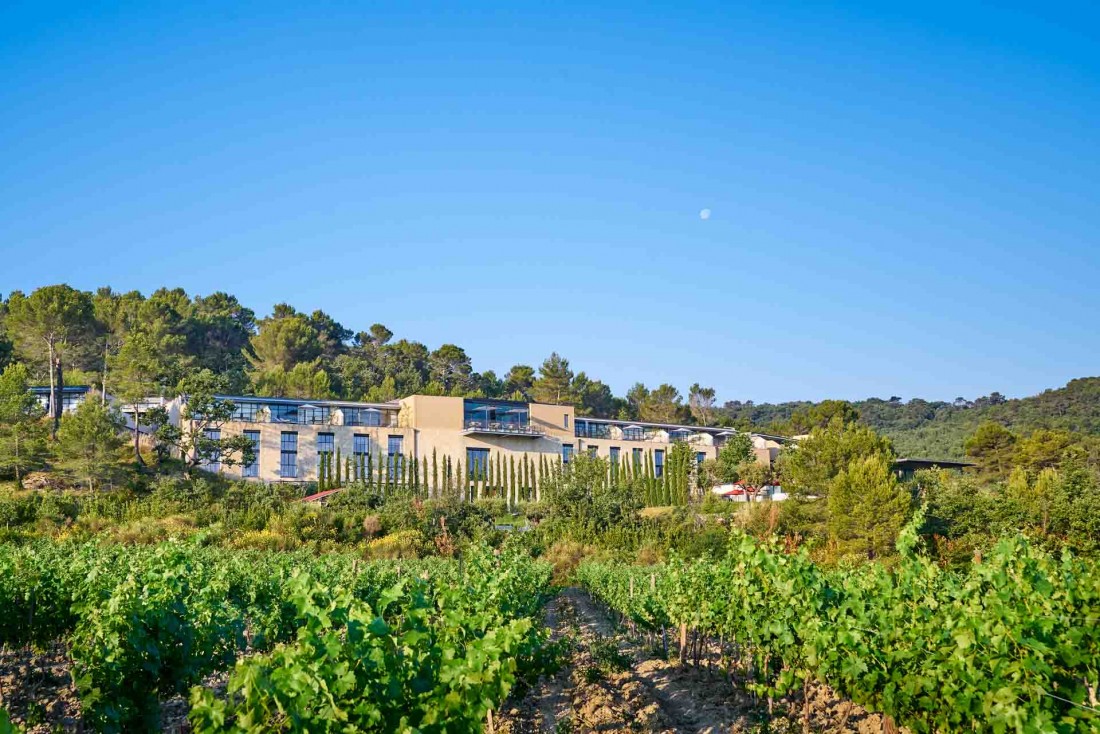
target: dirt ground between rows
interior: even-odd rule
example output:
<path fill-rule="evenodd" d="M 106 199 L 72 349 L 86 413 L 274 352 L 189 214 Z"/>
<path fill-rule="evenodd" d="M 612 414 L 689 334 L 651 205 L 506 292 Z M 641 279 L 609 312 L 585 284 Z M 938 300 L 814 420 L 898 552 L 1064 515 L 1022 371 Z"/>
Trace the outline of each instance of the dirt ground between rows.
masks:
<path fill-rule="evenodd" d="M 568 587 L 547 606 L 547 621 L 555 640 L 566 640 L 570 651 L 561 670 L 555 676 L 542 680 L 520 700 L 507 707 L 493 728 L 505 734 L 561 734 L 581 732 L 693 732 L 701 734 L 767 732 L 803 732 L 803 702 L 798 697 L 776 701 L 769 716 L 767 706 L 733 683 L 717 666 L 681 664 L 628 637 L 583 590 Z M 878 734 L 884 731 L 883 718 L 838 699 L 823 685 L 810 688 L 810 730 L 816 732 L 847 732 L 853 734 Z M 606 664 L 609 658 L 618 663 L 617 667 Z"/>

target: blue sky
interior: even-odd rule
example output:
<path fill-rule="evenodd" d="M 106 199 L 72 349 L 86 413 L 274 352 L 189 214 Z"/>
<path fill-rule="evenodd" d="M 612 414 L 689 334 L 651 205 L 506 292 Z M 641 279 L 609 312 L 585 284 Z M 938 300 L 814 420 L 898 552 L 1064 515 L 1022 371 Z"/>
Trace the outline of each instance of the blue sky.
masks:
<path fill-rule="evenodd" d="M 237 4 L 5 3 L 0 21 L 0 292 L 59 282 L 150 291 L 162 285 L 233 293 L 262 315 L 281 300 L 305 310 L 322 308 L 353 329 L 381 321 L 402 337 L 464 346 L 480 371 L 539 362 L 553 349 L 621 393 L 634 381 L 713 384 L 722 399 L 765 400 L 1035 393 L 1099 371 L 1100 181 L 1100 12 L 1086 4 L 1009 5 L 752 3 L 284 4 Z"/>

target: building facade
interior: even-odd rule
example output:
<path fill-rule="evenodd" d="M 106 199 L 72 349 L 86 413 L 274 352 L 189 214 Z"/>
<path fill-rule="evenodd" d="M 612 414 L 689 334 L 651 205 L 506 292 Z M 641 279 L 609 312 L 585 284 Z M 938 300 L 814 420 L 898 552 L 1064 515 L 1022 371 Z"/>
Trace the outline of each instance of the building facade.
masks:
<path fill-rule="evenodd" d="M 646 423 L 578 417 L 572 406 L 455 397 L 414 395 L 397 401 L 383 403 L 226 396 L 236 407 L 233 420 L 221 426 L 215 439 L 242 434 L 252 439 L 258 459 L 248 466 L 210 465 L 207 469 L 238 477 L 269 482 L 307 482 L 317 480 L 323 454 L 359 466 L 369 462 L 374 467 L 393 466 L 411 459 L 461 462 L 468 472 L 498 461 L 551 461 L 568 463 L 576 454 L 587 453 L 613 461 L 646 457 L 659 477 L 669 450 L 676 442 L 688 442 L 698 462 L 715 458 L 723 443 L 735 432 L 725 428 Z M 786 438 L 751 433 L 756 461 L 771 464 Z M 179 405 L 172 405 L 169 414 L 179 417 Z"/>

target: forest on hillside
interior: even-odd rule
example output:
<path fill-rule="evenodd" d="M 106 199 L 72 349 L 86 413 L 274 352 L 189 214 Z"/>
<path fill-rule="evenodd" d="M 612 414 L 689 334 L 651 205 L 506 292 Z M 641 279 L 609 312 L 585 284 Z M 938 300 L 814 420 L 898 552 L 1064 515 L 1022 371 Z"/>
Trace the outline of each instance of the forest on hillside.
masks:
<path fill-rule="evenodd" d="M 903 456 L 959 459 L 966 456 L 965 442 L 984 422 L 994 422 L 1018 433 L 1029 433 L 1038 429 L 1054 430 L 1093 435 L 1100 434 L 1100 377 L 1086 377 L 1073 380 L 1063 387 L 1047 390 L 1036 396 L 1008 400 L 998 392 L 971 400 L 960 397 L 952 401 L 931 401 L 915 398 L 905 401 L 894 395 L 888 399 L 871 398 L 851 403 L 861 422 L 891 439 L 898 454 Z M 810 413 L 828 403 L 786 402 L 777 404 L 728 401 L 716 412 L 735 426 L 795 434 L 807 432 L 814 426 Z"/>
<path fill-rule="evenodd" d="M 66 385 L 88 384 L 120 396 L 169 395 L 185 375 L 208 370 L 225 393 L 298 398 L 385 401 L 416 394 L 518 399 L 575 405 L 579 414 L 644 421 L 728 425 L 744 429 L 791 435 L 807 433 L 835 409 L 838 401 L 765 403 L 732 399 L 720 405 L 715 389 L 698 382 L 682 389 L 667 383 L 651 388 L 638 381 L 621 396 L 597 377 L 573 369 L 568 359 L 553 351 L 538 367 L 517 362 L 501 374 L 489 368 L 479 372 L 463 347 L 449 342 L 435 347 L 395 334 L 382 323 L 344 325 L 322 310 L 301 311 L 289 304 L 277 304 L 271 313 L 261 317 L 231 294 L 190 295 L 181 289 L 161 288 L 148 295 L 102 287 L 91 293 L 56 284 L 25 292 L 15 290 L 0 302 L 0 370 L 13 361 L 27 365 L 32 382 L 49 385 L 56 365 Z M 891 439 L 899 455 L 956 459 L 966 455 L 965 442 L 983 423 L 994 422 L 1020 435 L 1043 429 L 1093 435 L 1100 433 L 1100 378 L 1088 376 L 1030 398 L 1008 399 L 997 392 L 971 400 L 959 396 L 952 402 L 871 398 L 848 404 L 859 421 Z"/>

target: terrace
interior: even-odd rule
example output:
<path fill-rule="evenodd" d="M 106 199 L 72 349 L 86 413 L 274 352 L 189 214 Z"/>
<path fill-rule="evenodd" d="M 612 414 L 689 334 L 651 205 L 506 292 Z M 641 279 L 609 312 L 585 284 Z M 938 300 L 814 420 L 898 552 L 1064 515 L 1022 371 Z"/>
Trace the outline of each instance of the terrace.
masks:
<path fill-rule="evenodd" d="M 530 424 L 529 408 L 526 404 L 508 401 L 480 401 L 464 400 L 463 435 L 477 434 L 537 438 L 545 435 L 544 430 Z"/>

